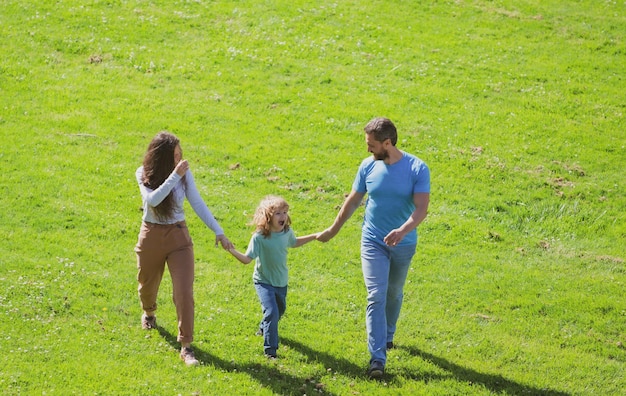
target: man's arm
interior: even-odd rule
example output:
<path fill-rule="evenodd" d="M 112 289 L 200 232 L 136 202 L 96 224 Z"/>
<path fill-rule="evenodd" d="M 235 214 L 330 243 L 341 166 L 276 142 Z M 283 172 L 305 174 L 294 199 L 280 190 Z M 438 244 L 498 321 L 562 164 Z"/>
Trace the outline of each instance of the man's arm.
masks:
<path fill-rule="evenodd" d="M 365 194 L 352 190 L 344 202 L 336 217 L 334 222 L 331 226 L 317 236 L 317 241 L 326 242 L 333 238 L 340 230 L 343 225 L 353 214 L 360 205 Z"/>
<path fill-rule="evenodd" d="M 407 234 L 413 230 L 426 218 L 429 204 L 429 193 L 413 193 L 413 200 L 415 208 L 411 215 L 403 225 L 398 228 L 393 230 L 384 238 L 384 242 L 389 246 L 396 246 Z"/>

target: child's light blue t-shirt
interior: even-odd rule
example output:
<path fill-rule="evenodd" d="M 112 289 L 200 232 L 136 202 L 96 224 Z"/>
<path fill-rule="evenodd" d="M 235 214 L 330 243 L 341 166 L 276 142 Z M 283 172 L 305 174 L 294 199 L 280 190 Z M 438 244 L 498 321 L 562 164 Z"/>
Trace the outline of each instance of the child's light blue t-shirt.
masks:
<path fill-rule="evenodd" d="M 363 160 L 359 168 L 353 184 L 353 191 L 368 194 L 361 237 L 383 243 L 384 238 L 390 231 L 399 227 L 407 221 L 415 209 L 413 198 L 413 193 L 430 193 L 430 173 L 426 164 L 416 156 L 403 152 L 402 160 L 388 166 L 384 161 L 369 157 Z M 417 232 L 415 228 L 398 245 L 417 244 Z"/>
<path fill-rule="evenodd" d="M 274 233 L 273 231 L 267 239 L 259 232 L 254 233 L 250 241 L 245 255 L 255 260 L 255 266 L 253 274 L 253 281 L 256 283 L 262 283 L 269 284 L 276 287 L 285 287 L 288 283 L 287 252 L 288 248 L 296 246 L 296 237 L 294 231 L 290 228 L 288 231 Z"/>

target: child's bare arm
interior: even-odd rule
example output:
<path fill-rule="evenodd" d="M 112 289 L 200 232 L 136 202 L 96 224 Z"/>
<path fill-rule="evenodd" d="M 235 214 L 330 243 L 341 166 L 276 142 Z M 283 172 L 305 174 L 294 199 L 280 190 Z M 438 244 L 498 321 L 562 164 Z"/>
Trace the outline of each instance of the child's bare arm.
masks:
<path fill-rule="evenodd" d="M 247 264 L 251 262 L 252 260 L 251 258 L 242 253 L 238 251 L 233 247 L 234 248 L 229 249 L 228 251 L 243 264 Z"/>
<path fill-rule="evenodd" d="M 311 234 L 299 237 L 296 238 L 296 244 L 293 246 L 295 247 L 299 247 L 311 241 L 316 239 L 318 237 L 319 233 L 314 233 L 316 234 Z"/>

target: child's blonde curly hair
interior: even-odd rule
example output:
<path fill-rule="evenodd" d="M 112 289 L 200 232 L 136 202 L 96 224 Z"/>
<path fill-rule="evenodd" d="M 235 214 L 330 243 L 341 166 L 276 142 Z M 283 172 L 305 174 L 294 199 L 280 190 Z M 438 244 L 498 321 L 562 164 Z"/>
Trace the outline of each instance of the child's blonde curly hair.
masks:
<path fill-rule="evenodd" d="M 261 233 L 264 237 L 268 237 L 271 233 L 271 220 L 275 212 L 279 210 L 283 210 L 287 211 L 289 209 L 289 205 L 283 197 L 272 195 L 267 195 L 260 203 L 255 212 L 253 220 L 251 224 L 256 227 L 256 231 Z M 288 230 L 291 223 L 291 218 L 287 214 L 284 230 Z"/>

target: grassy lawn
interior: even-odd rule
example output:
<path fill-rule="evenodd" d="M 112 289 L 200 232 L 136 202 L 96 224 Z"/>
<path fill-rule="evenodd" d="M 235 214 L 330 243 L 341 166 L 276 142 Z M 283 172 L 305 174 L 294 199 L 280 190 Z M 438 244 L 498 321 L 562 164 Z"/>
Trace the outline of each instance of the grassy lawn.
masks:
<path fill-rule="evenodd" d="M 0 5 L 0 132 L 3 139 L 0 157 L 0 394 L 36 395 L 388 394 L 393 395 L 619 395 L 626 389 L 626 174 L 626 3 L 622 1 L 305 1 L 101 0 L 27 1 L 1 0 Z M 225 251 L 213 247 L 214 236 L 187 207 L 187 217 L 196 252 L 196 350 L 201 366 L 188 369 L 177 356 L 176 319 L 167 275 L 159 291 L 159 331 L 141 330 L 134 248 L 141 219 L 139 192 L 133 175 L 152 136 L 164 129 L 180 137 L 202 195 L 236 246 L 244 250 L 252 230 L 247 224 L 260 198 L 270 193 L 286 197 L 297 235 L 320 231 L 331 224 L 366 152 L 362 127 L 374 116 L 388 116 L 399 127 L 399 147 L 424 159 L 432 173 L 430 217 L 419 227 L 420 243 L 408 278 L 396 341 L 383 382 L 366 379 L 365 294 L 359 260 L 361 209 L 329 244 L 315 242 L 290 252 L 290 284 L 287 313 L 280 325 L 280 360 L 267 362 L 255 331 L 261 314 L 248 266 L 242 266 Z"/>

